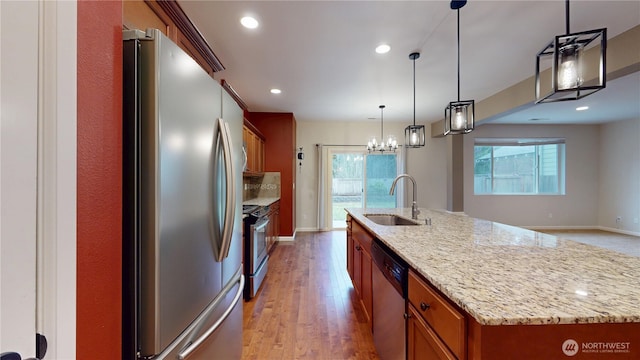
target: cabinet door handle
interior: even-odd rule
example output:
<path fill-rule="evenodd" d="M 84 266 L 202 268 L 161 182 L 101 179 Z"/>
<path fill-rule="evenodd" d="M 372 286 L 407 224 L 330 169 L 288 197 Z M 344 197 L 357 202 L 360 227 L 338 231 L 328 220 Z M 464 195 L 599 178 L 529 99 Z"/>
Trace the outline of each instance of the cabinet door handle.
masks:
<path fill-rule="evenodd" d="M 356 249 L 357 251 L 361 251 L 362 248 L 358 245 L 357 244 Z"/>
<path fill-rule="evenodd" d="M 430 307 L 430 305 L 424 302 L 421 302 L 420 305 L 421 310 L 424 311 L 428 310 Z"/>

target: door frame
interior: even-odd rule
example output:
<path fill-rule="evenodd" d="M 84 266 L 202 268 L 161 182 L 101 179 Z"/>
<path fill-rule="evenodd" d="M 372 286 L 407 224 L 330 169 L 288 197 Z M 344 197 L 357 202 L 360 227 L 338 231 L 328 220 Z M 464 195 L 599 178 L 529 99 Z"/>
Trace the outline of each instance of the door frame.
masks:
<path fill-rule="evenodd" d="M 363 145 L 360 151 L 358 146 L 350 145 L 323 145 L 319 156 L 322 161 L 321 166 L 323 169 L 321 172 L 323 191 L 318 193 L 323 195 L 318 197 L 318 201 L 322 203 L 319 207 L 319 211 L 323 211 L 323 216 L 319 216 L 320 219 L 324 219 L 324 223 L 319 223 L 319 230 L 333 229 L 332 208 L 332 199 L 332 177 L 331 170 L 332 168 L 333 154 L 338 153 L 361 153 L 364 155 L 363 166 L 363 195 L 366 199 L 366 164 L 366 156 L 368 154 Z M 406 166 L 405 146 L 400 146 L 396 153 L 396 170 L 397 174 L 401 174 L 405 172 Z M 396 207 L 401 208 L 405 206 L 406 202 L 406 193 L 403 181 L 397 183 L 396 194 Z"/>
<path fill-rule="evenodd" d="M 24 299 L 30 325 L 9 343 L 3 342 L 1 351 L 19 351 L 23 357 L 35 357 L 35 332 L 45 335 L 48 341 L 47 359 L 71 359 L 76 357 L 76 203 L 77 83 L 77 4 L 75 0 L 55 1 L 40 0 L 32 2 L 14 2 L 10 22 L 18 20 L 5 28 L 3 42 L 7 54 L 19 54 L 20 62 L 8 64 L 7 73 L 30 74 L 35 80 L 16 83 L 3 79 L 3 85 L 24 96 L 23 101 L 10 103 L 19 105 L 12 108 L 10 113 L 3 113 L 3 122 L 15 119 L 32 119 L 24 122 L 30 125 L 3 149 L 23 155 L 18 145 L 23 139 L 31 155 L 20 168 L 32 174 L 32 182 L 19 195 L 32 210 L 14 214 L 33 240 L 25 242 L 25 235 L 4 237 L 3 242 L 8 246 L 17 248 L 30 263 L 21 265 L 29 268 L 24 273 L 28 296 Z M 3 315 L 4 330 L 24 318 L 14 316 L 8 319 Z M 23 26 L 27 28 L 29 35 L 25 36 Z M 19 42 L 11 42 L 15 37 Z M 19 285 L 15 290 L 22 291 Z"/>

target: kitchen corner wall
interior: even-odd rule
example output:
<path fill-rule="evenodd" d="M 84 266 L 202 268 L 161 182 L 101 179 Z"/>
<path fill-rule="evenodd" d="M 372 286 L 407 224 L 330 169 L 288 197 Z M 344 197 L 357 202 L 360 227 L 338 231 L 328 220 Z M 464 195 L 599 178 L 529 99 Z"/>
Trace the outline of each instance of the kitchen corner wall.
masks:
<path fill-rule="evenodd" d="M 120 359 L 122 350 L 122 233 L 122 16 L 122 1 L 98 1 L 84 0 L 77 3 L 77 33 L 68 35 L 77 37 L 77 247 L 76 358 L 102 360 Z M 66 261 L 65 254 L 59 254 L 58 261 Z"/>

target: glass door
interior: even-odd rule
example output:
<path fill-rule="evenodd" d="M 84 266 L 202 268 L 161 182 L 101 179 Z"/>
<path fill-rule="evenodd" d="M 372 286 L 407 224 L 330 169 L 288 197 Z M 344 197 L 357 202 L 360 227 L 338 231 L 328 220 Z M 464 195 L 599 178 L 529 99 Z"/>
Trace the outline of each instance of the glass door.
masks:
<path fill-rule="evenodd" d="M 331 209 L 332 228 L 346 228 L 346 213 L 344 209 L 349 207 L 360 208 L 364 206 L 364 194 L 363 190 L 364 174 L 364 166 L 365 158 L 362 152 L 337 152 L 332 154 L 331 159 L 332 168 L 331 173 L 330 209 Z"/>
<path fill-rule="evenodd" d="M 329 153 L 331 161 L 331 177 L 330 184 L 331 188 L 328 194 L 330 207 L 332 228 L 346 228 L 346 215 L 345 208 L 394 208 L 396 204 L 396 197 L 388 194 L 392 183 L 397 174 L 397 155 L 393 153 L 382 154 L 382 153 L 369 154 L 365 151 L 345 151 L 333 150 Z"/>
<path fill-rule="evenodd" d="M 366 194 L 364 203 L 366 208 L 396 208 L 396 196 L 389 193 L 393 181 L 397 174 L 397 161 L 395 152 L 386 154 L 366 154 L 366 171 L 365 182 L 366 186 L 365 193 Z"/>

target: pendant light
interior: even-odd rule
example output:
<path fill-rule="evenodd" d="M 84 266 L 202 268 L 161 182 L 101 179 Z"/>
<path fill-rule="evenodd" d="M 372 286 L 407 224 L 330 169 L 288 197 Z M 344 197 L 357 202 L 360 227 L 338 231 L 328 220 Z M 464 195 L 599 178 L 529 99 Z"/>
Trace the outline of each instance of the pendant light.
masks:
<path fill-rule="evenodd" d="M 461 134 L 465 134 L 471 132 L 474 128 L 474 100 L 469 100 L 461 101 L 460 98 L 460 16 L 459 9 L 463 7 L 466 3 L 466 1 L 451 1 L 451 9 L 456 10 L 457 14 L 457 49 L 458 53 L 457 58 L 457 71 L 458 81 L 457 85 L 458 91 L 458 100 L 450 103 L 445 109 L 445 114 L 444 135 Z"/>
<path fill-rule="evenodd" d="M 380 136 L 381 141 L 379 144 L 374 134 L 370 139 L 367 145 L 367 149 L 370 153 L 374 151 L 378 151 L 382 152 L 387 151 L 395 151 L 398 147 L 397 141 L 393 135 L 389 135 L 386 144 L 384 140 L 383 119 L 383 111 L 386 105 L 379 105 L 381 113 L 381 138 Z"/>
<path fill-rule="evenodd" d="M 606 28 L 570 34 L 570 11 L 569 0 L 565 1 L 566 34 L 557 36 L 543 49 L 537 54 L 535 79 L 536 83 L 536 103 L 575 100 L 582 98 L 606 87 Z M 541 60 L 545 60 L 552 59 L 551 76 L 541 76 Z M 586 48 L 591 44 L 596 45 L 599 38 L 599 45 L 599 56 L 586 56 Z M 552 90 L 545 95 L 541 95 L 543 84 L 543 79 L 547 81 L 544 88 Z M 595 46 L 588 52 L 596 52 L 598 50 Z M 591 73 L 586 72 L 591 69 Z"/>
<path fill-rule="evenodd" d="M 425 125 L 416 125 L 415 120 L 415 108 L 416 104 L 415 99 L 415 60 L 420 57 L 420 53 L 414 52 L 409 55 L 409 59 L 413 60 L 413 125 L 410 125 L 405 128 L 405 146 L 411 148 L 415 148 L 425 146 Z"/>

